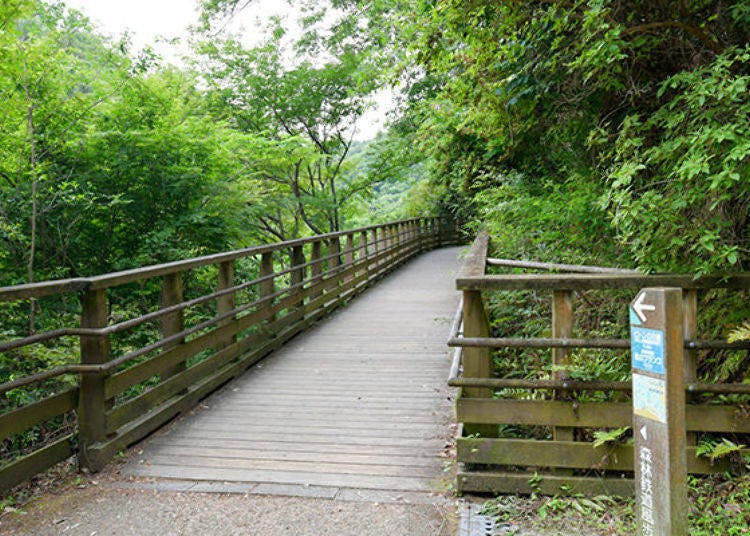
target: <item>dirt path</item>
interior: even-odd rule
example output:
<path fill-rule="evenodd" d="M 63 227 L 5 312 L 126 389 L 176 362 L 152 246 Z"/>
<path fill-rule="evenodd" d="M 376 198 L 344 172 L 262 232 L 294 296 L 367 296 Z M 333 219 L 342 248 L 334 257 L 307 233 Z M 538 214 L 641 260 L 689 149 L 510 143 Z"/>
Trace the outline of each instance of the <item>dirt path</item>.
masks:
<path fill-rule="evenodd" d="M 175 492 L 143 489 L 118 489 L 111 484 L 97 481 L 97 485 L 90 484 L 82 489 L 74 487 L 55 495 L 49 494 L 29 507 L 24 513 L 16 512 L 0 518 L 0 535 L 54 536 L 62 535 L 81 536 L 187 535 L 328 536 L 452 536 L 456 534 L 455 508 L 450 500 L 436 498 L 435 504 L 403 504 L 396 500 L 392 502 L 346 501 L 327 499 L 244 494 Z"/>

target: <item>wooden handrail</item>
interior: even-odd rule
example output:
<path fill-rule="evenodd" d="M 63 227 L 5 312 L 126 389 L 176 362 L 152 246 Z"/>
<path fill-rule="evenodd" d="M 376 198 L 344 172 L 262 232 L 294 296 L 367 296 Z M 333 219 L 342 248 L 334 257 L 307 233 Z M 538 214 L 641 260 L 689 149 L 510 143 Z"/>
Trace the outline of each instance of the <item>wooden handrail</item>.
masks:
<path fill-rule="evenodd" d="M 444 228 L 436 218 L 417 218 L 338 232 L 84 278 L 43 282 L 0 289 L 0 302 L 75 292 L 81 297 L 81 324 L 0 343 L 0 353 L 66 336 L 81 337 L 81 362 L 63 365 L 0 384 L 0 393 L 67 375 L 77 375 L 77 385 L 65 404 L 55 408 L 56 395 L 9 411 L 4 418 L 23 414 L 24 430 L 39 423 L 36 414 L 47 419 L 75 409 L 77 413 L 79 461 L 92 471 L 101 468 L 116 452 L 143 437 L 179 413 L 191 408 L 203 397 L 360 292 L 413 255 L 453 240 L 442 235 Z M 150 304 L 151 312 L 113 324 L 108 324 L 108 289 L 163 276 L 159 303 Z M 0 489 L 6 489 L 29 475 L 27 471 L 43 469 L 69 455 L 76 442 L 76 433 L 55 443 L 54 448 L 40 448 L 15 461 L 0 466 Z M 162 338 L 119 356 L 110 355 L 110 336 L 136 328 L 147 322 L 158 322 Z M 219 270 L 212 288 L 196 298 L 183 299 L 182 272 L 206 266 L 216 266 Z M 208 302 L 216 302 L 216 313 L 185 326 L 183 311 Z M 233 261 L 250 257 L 258 261 L 247 281 L 238 280 Z M 236 295 L 251 290 L 250 302 L 240 302 Z"/>
<path fill-rule="evenodd" d="M 37 298 L 62 293 L 111 288 L 133 282 L 229 261 L 290 248 L 318 241 L 344 236 L 348 234 L 389 227 L 399 224 L 407 224 L 423 221 L 417 218 L 358 228 L 351 230 L 335 232 L 270 244 L 257 246 L 182 260 L 108 273 L 90 277 L 55 280 L 0 288 L 0 301 L 14 301 L 31 298 Z"/>
<path fill-rule="evenodd" d="M 570 351 L 575 348 L 629 351 L 632 343 L 626 338 L 587 338 L 574 336 L 573 297 L 575 291 L 672 287 L 682 288 L 683 316 L 681 329 L 685 354 L 685 390 L 687 394 L 750 396 L 750 383 L 699 383 L 694 350 L 750 350 L 750 341 L 730 343 L 722 340 L 697 340 L 697 290 L 714 288 L 750 289 L 750 273 L 716 274 L 699 277 L 688 274 L 644 274 L 621 269 L 492 259 L 487 257 L 489 245 L 488 233 L 480 232 L 456 278 L 456 288 L 463 292 L 465 305 L 470 298 L 471 307 L 453 319 L 448 346 L 455 347 L 447 385 L 460 389 L 455 411 L 463 432 L 457 441 L 457 490 L 470 492 L 514 493 L 537 472 L 546 483 L 546 493 L 567 493 L 570 489 L 584 493 L 610 492 L 616 487 L 624 494 L 632 493 L 632 483 L 621 470 L 633 471 L 632 452 L 613 463 L 610 450 L 596 452 L 588 438 L 592 430 L 632 425 L 632 407 L 626 398 L 632 390 L 631 381 L 583 380 L 574 378 L 569 371 Z M 485 304 L 487 291 L 547 291 L 551 296 L 551 337 L 495 337 L 487 329 Z M 750 433 L 750 424 L 743 406 L 727 400 L 722 404 L 701 404 L 689 398 L 685 408 L 690 434 L 687 439 L 694 442 L 699 432 Z M 530 378 L 494 378 L 490 365 L 501 356 L 492 353 L 492 349 L 529 348 L 551 350 L 553 367 L 539 371 Z M 551 274 L 487 274 L 487 266 L 583 272 Z M 498 431 L 508 426 L 514 433 L 517 425 L 537 427 L 532 439 L 498 438 Z M 728 464 L 714 465 L 695 457 L 692 445 L 692 473 L 714 473 L 728 470 Z M 614 401 L 596 396 L 585 402 L 575 393 L 606 392 Z M 494 396 L 498 390 L 523 391 L 520 396 Z M 590 472 L 594 469 L 597 476 L 576 476 L 573 470 Z M 550 394 L 543 398 L 534 392 L 546 391 Z M 526 473 L 518 471 L 519 467 L 529 468 Z M 545 431 L 543 438 L 539 438 L 539 429 Z"/>
<path fill-rule="evenodd" d="M 739 274 L 721 274 L 696 277 L 690 274 L 516 274 L 469 276 L 459 276 L 456 280 L 456 289 L 461 290 L 548 290 L 635 289 L 664 286 L 679 287 L 685 289 L 707 289 L 714 288 L 743 289 L 750 288 L 750 272 Z"/>
<path fill-rule="evenodd" d="M 510 259 L 487 258 L 487 265 L 492 266 L 545 270 L 552 271 L 574 272 L 587 273 L 604 273 L 606 274 L 615 273 L 639 274 L 640 272 L 636 270 L 613 267 L 608 267 L 554 263 L 530 261 L 522 261 Z"/>

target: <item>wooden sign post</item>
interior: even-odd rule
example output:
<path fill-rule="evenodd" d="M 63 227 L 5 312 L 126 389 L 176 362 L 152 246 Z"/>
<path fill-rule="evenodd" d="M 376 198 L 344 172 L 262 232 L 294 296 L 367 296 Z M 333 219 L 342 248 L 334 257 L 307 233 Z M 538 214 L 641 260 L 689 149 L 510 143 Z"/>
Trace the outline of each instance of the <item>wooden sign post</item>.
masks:
<path fill-rule="evenodd" d="M 639 536 L 687 536 L 687 491 L 684 365 L 682 305 L 682 290 L 678 288 L 643 288 L 630 305 L 630 313 L 634 426 L 636 511 Z"/>

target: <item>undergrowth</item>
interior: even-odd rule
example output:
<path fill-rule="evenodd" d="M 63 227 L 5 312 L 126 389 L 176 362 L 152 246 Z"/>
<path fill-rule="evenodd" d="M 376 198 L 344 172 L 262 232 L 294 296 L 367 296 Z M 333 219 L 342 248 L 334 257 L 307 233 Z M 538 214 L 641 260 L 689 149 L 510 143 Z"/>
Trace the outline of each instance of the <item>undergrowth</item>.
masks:
<path fill-rule="evenodd" d="M 565 534 L 571 533 L 628 536 L 636 533 L 635 502 L 633 498 L 605 496 L 585 497 L 581 495 L 552 497 L 535 495 L 525 496 L 507 495 L 485 502 L 483 513 L 494 516 L 510 534 L 515 528 L 554 532 L 565 526 Z M 703 478 L 689 477 L 688 499 L 689 505 L 688 519 L 690 536 L 707 536 L 711 535 L 734 536 L 750 534 L 750 475 L 731 477 L 723 474 Z"/>

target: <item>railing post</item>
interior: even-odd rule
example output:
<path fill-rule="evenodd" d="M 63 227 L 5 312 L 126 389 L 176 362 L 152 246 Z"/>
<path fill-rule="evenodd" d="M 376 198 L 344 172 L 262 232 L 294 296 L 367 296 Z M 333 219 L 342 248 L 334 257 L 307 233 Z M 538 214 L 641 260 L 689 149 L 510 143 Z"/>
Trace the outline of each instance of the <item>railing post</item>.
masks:
<path fill-rule="evenodd" d="M 363 231 L 360 235 L 359 259 L 361 262 L 361 269 L 360 274 L 365 274 L 365 284 L 367 284 L 369 279 L 369 269 L 370 257 L 368 239 L 368 231 Z"/>
<path fill-rule="evenodd" d="M 341 267 L 340 245 L 340 241 L 338 237 L 334 237 L 329 240 L 328 256 L 330 257 L 329 262 L 329 270 L 332 274 L 336 272 L 335 268 Z"/>
<path fill-rule="evenodd" d="M 106 372 L 95 374 L 81 374 L 78 406 L 77 411 L 79 431 L 79 465 L 90 471 L 98 471 L 106 462 L 88 454 L 89 447 L 106 438 L 106 412 L 108 405 L 105 396 L 105 388 Z M 81 328 L 105 328 L 108 320 L 108 307 L 105 289 L 85 291 L 81 299 L 82 305 Z M 80 340 L 81 363 L 87 365 L 102 365 L 110 359 L 110 343 L 108 335 L 81 335 Z"/>
<path fill-rule="evenodd" d="M 339 237 L 334 237 L 329 240 L 328 251 L 328 267 L 329 277 L 336 278 L 333 283 L 333 287 L 326 291 L 326 294 L 333 294 L 335 300 L 339 295 L 340 278 L 341 262 L 341 249 Z"/>
<path fill-rule="evenodd" d="M 488 337 L 490 332 L 488 319 L 480 291 L 468 290 L 463 292 L 463 337 L 479 337 L 484 338 Z M 465 347 L 463 351 L 463 375 L 468 378 L 491 378 L 492 368 L 491 350 L 487 348 L 479 348 Z M 467 423 L 464 427 L 465 436 L 477 434 L 483 437 L 495 437 L 497 433 L 497 426 L 490 424 L 475 424 Z M 473 387 L 466 387 L 461 390 L 461 397 L 482 398 L 491 398 L 492 390 L 487 388 Z"/>
<path fill-rule="evenodd" d="M 323 269 L 321 260 L 322 254 L 322 244 L 319 240 L 312 243 L 310 257 L 311 267 L 310 265 L 311 287 L 318 287 L 321 283 Z M 322 290 L 318 289 L 311 293 L 309 301 L 312 301 L 322 295 Z"/>
<path fill-rule="evenodd" d="M 467 338 L 487 338 L 490 333 L 490 325 L 480 290 L 463 290 L 463 336 Z M 463 370 L 463 376 L 467 378 L 490 378 L 492 371 L 492 357 L 490 348 L 472 347 L 464 347 L 462 356 Z M 483 231 L 478 236 L 466 257 L 459 277 L 472 276 L 480 276 L 485 274 L 487 252 L 489 245 L 489 234 Z M 466 436 L 476 434 L 486 437 L 496 437 L 498 430 L 497 425 L 482 423 L 465 423 L 463 432 Z M 479 387 L 467 387 L 461 389 L 460 397 L 489 398 L 493 395 L 492 389 Z"/>
<path fill-rule="evenodd" d="M 696 289 L 683 289 L 682 293 L 683 309 L 683 336 L 684 340 L 694 340 L 698 338 L 698 322 L 697 318 L 698 300 L 698 293 Z M 697 381 L 697 351 L 685 349 L 684 354 L 684 379 L 686 384 Z M 687 445 L 693 445 L 697 444 L 698 436 L 695 432 L 687 432 L 686 437 Z"/>
<path fill-rule="evenodd" d="M 390 262 L 390 258 L 392 254 L 391 249 L 393 240 L 392 233 L 392 227 L 388 225 L 382 228 L 382 237 L 383 249 L 384 257 L 383 255 L 382 265 L 388 266 Z"/>
<path fill-rule="evenodd" d="M 390 265 L 395 266 L 398 262 L 398 258 L 400 253 L 401 237 L 401 224 L 399 223 L 392 226 L 392 249 L 390 259 Z"/>
<path fill-rule="evenodd" d="M 378 227 L 372 229 L 372 252 L 373 258 L 372 265 L 369 270 L 372 271 L 378 272 L 382 263 L 381 259 L 378 259 L 379 255 L 383 248 L 380 242 L 383 238 L 382 228 L 376 228 Z"/>
<path fill-rule="evenodd" d="M 259 277 L 263 279 L 259 284 L 259 296 L 261 299 L 270 296 L 275 292 L 274 285 L 274 279 L 271 277 L 274 272 L 273 259 L 273 253 L 270 251 L 262 253 L 261 258 Z M 272 322 L 276 316 L 270 313 L 273 305 L 270 299 L 264 302 L 261 307 L 261 310 L 266 311 L 267 321 Z"/>
<path fill-rule="evenodd" d="M 354 243 L 354 234 L 347 234 L 345 244 L 345 257 L 344 269 L 349 270 L 353 267 L 355 258 L 354 251 L 355 248 Z M 354 273 L 350 272 L 344 279 L 344 282 L 347 282 L 354 278 Z"/>
<path fill-rule="evenodd" d="M 292 267 L 296 267 L 290 274 L 290 286 L 298 285 L 304 281 L 306 273 L 306 269 L 303 265 L 305 264 L 305 258 L 302 244 L 292 247 L 291 253 L 291 263 Z M 301 287 L 291 291 L 295 294 L 301 294 L 303 290 Z M 305 300 L 301 300 L 296 307 L 303 307 L 304 303 L 302 302 Z"/>
<path fill-rule="evenodd" d="M 569 290 L 553 290 L 552 317 L 552 338 L 572 338 L 574 320 L 573 311 L 573 292 Z M 552 363 L 554 368 L 563 367 L 567 366 L 569 362 L 570 350 L 563 348 L 552 348 Z M 560 441 L 572 441 L 574 437 L 574 428 L 566 427 L 553 427 L 553 440 Z M 567 371 L 563 370 L 556 370 L 553 377 L 557 380 L 562 380 L 567 379 L 568 375 Z"/>
<path fill-rule="evenodd" d="M 181 272 L 164 275 L 162 283 L 159 301 L 160 307 L 162 309 L 179 304 L 183 301 L 183 284 Z M 162 338 L 166 338 L 181 332 L 184 328 L 184 310 L 179 310 L 160 317 L 160 330 Z M 183 361 L 176 364 L 162 373 L 161 377 L 162 381 L 171 377 L 185 370 L 187 362 Z M 164 347 L 165 351 L 183 343 L 185 339 L 180 339 Z"/>
<path fill-rule="evenodd" d="M 234 261 L 227 261 L 219 264 L 218 269 L 218 291 L 226 290 L 234 286 Z M 235 293 L 233 292 L 217 298 L 217 315 L 219 316 L 231 312 L 235 307 Z M 216 346 L 217 350 L 224 348 L 236 342 L 236 335 L 232 335 L 218 340 Z M 233 319 L 232 317 L 217 322 L 217 329 L 223 327 L 232 323 Z"/>

